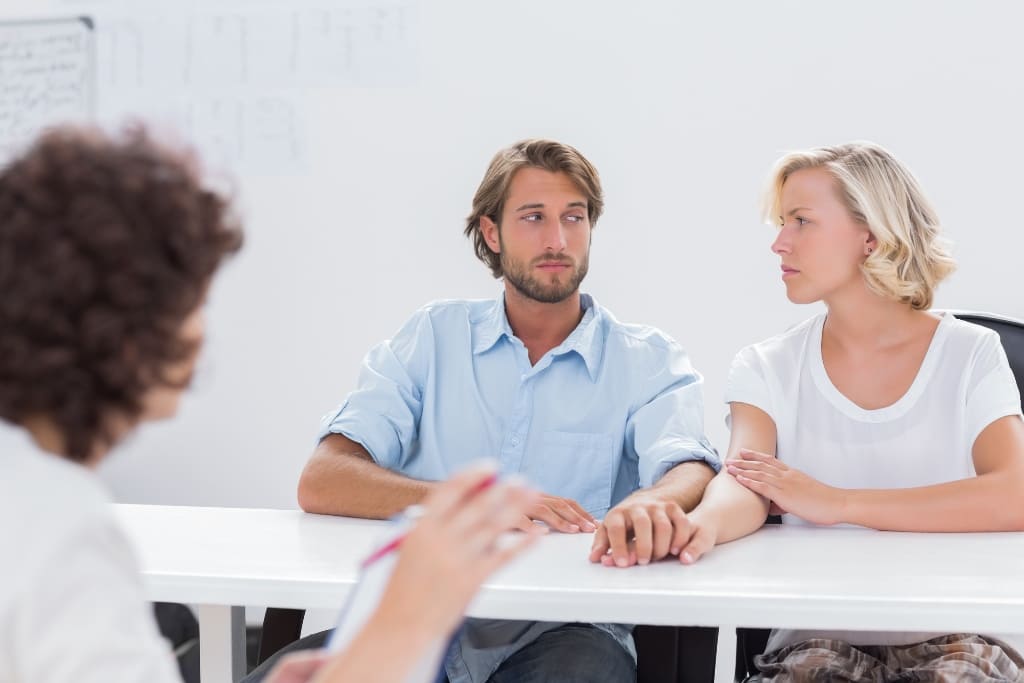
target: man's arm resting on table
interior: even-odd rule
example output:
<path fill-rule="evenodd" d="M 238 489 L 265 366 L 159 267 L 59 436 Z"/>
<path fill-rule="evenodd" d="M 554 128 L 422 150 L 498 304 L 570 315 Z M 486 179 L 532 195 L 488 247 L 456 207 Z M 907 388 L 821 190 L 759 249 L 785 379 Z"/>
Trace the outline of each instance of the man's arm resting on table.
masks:
<path fill-rule="evenodd" d="M 366 449 L 360 444 L 340 434 L 330 434 L 320 442 L 303 471 L 298 484 L 298 503 L 303 510 L 311 513 L 340 515 L 376 519 L 388 518 L 413 504 L 420 503 L 435 484 L 410 478 L 377 465 Z"/>
<path fill-rule="evenodd" d="M 362 445 L 339 434 L 330 434 L 321 441 L 301 474 L 298 489 L 298 503 L 305 512 L 377 519 L 390 517 L 411 505 L 419 503 L 437 483 L 413 479 L 377 465 L 369 453 Z M 533 526 L 533 520 L 544 522 L 548 528 L 568 533 L 591 532 L 597 521 L 574 500 L 542 493 L 537 501 L 522 519 L 516 528 L 527 530 Z"/>
<path fill-rule="evenodd" d="M 671 470 L 655 485 L 632 494 L 610 513 L 596 535 L 590 559 L 604 564 L 624 567 L 677 555 L 683 563 L 693 562 L 713 546 L 748 534 L 763 525 L 768 513 L 768 500 L 742 487 L 724 470 L 716 477 L 706 465 L 703 472 L 692 470 L 703 463 L 683 463 Z M 762 410 L 751 405 L 735 402 L 730 404 L 731 430 L 728 458 L 735 458 L 741 449 L 757 448 L 774 454 L 777 436 L 774 421 Z M 611 515 L 622 509 L 629 514 Z M 651 521 L 645 520 L 644 509 Z"/>
<path fill-rule="evenodd" d="M 685 514 L 698 504 L 708 483 L 715 476 L 712 468 L 702 461 L 688 461 L 675 466 L 651 487 L 636 491 L 609 511 L 596 532 L 590 556 L 591 561 L 623 567 L 659 560 L 671 553 L 677 555 L 688 534 L 689 523 Z"/>

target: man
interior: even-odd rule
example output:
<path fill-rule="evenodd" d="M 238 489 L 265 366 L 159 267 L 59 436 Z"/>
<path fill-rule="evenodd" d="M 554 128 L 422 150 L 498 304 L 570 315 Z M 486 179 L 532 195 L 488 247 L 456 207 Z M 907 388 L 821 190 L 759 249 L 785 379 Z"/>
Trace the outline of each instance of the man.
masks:
<path fill-rule="evenodd" d="M 541 492 L 540 500 L 518 524 L 523 530 L 538 523 L 564 533 L 596 533 L 592 561 L 607 555 L 619 566 L 648 562 L 678 552 L 690 535 L 685 513 L 697 504 L 719 461 L 703 435 L 702 381 L 677 343 L 654 328 L 623 324 L 578 289 L 588 270 L 592 230 L 604 207 L 600 180 L 594 167 L 574 148 L 548 140 L 525 140 L 497 153 L 477 191 L 465 232 L 496 278 L 504 278 L 504 292 L 494 301 L 438 301 L 419 310 L 394 337 L 369 351 L 356 389 L 323 423 L 320 443 L 301 476 L 298 502 L 308 512 L 382 518 L 420 501 L 435 484 L 467 462 L 485 455 L 498 458 L 502 472 L 524 474 Z M 500 621 L 471 619 L 445 661 L 450 681 L 634 680 L 635 658 L 629 626 Z"/>

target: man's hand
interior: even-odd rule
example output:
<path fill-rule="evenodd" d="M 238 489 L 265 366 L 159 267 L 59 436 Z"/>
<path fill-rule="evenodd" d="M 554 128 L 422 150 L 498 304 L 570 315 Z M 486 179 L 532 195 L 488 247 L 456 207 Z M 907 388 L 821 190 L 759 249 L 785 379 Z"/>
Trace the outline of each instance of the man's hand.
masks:
<path fill-rule="evenodd" d="M 830 525 L 842 522 L 843 490 L 826 485 L 799 470 L 789 467 L 775 457 L 751 450 L 741 449 L 738 458 L 726 461 L 727 471 L 743 486 L 769 499 L 773 503 L 772 511 L 788 512 L 814 524 Z"/>
<path fill-rule="evenodd" d="M 534 520 L 543 522 L 548 528 L 565 533 L 593 532 L 597 527 L 597 521 L 575 501 L 567 498 L 541 494 L 539 499 L 521 519 L 515 528 L 525 531 L 535 528 Z"/>
<path fill-rule="evenodd" d="M 697 530 L 678 503 L 648 490 L 644 490 L 633 494 L 610 510 L 597 530 L 590 555 L 591 562 L 601 562 L 606 566 L 628 567 L 637 564 L 645 565 L 652 561 L 660 560 L 669 555 L 678 555 L 687 547 Z"/>

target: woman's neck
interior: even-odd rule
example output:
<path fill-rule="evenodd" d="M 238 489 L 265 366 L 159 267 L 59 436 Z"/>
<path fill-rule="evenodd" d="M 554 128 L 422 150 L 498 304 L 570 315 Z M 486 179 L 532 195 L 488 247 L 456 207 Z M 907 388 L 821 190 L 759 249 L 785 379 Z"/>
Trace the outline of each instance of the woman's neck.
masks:
<path fill-rule="evenodd" d="M 901 345 L 918 333 L 916 323 L 922 321 L 929 314 L 914 309 L 908 304 L 887 298 L 866 289 L 862 292 L 852 293 L 826 302 L 828 313 L 823 332 L 841 347 L 869 350 Z"/>
<path fill-rule="evenodd" d="M 64 458 L 69 458 L 68 447 L 63 433 L 51 418 L 41 415 L 36 415 L 24 419 L 21 424 L 29 433 L 35 444 L 43 451 Z M 98 465 L 106 456 L 110 449 L 105 440 L 97 439 L 87 457 L 79 462 L 83 465 L 92 468 Z M 130 427 L 121 420 L 112 420 L 112 434 L 116 437 L 123 435 Z"/>

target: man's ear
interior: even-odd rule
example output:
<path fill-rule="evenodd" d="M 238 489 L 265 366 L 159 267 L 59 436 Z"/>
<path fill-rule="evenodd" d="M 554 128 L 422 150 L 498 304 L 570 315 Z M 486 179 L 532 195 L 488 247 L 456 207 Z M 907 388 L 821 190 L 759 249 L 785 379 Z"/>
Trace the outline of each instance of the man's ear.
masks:
<path fill-rule="evenodd" d="M 481 232 L 487 245 L 495 254 L 499 254 L 501 250 L 500 245 L 499 226 L 489 216 L 481 216 L 479 223 Z"/>

